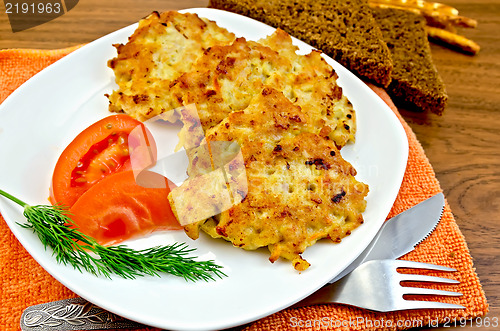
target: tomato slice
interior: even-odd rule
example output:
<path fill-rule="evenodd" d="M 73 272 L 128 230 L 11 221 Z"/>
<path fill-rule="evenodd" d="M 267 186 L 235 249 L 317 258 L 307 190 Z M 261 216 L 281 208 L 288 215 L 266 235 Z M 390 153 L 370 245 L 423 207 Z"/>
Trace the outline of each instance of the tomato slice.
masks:
<path fill-rule="evenodd" d="M 119 172 L 131 169 L 129 146 L 130 134 L 136 127 L 141 127 L 143 131 L 149 134 L 142 123 L 126 115 L 112 115 L 93 124 L 79 134 L 67 147 L 63 152 L 57 162 L 54 171 L 50 191 L 50 200 L 52 204 L 60 203 L 70 208 L 84 192 L 107 176 Z M 152 146 L 156 155 L 155 146 L 151 139 Z"/>
<path fill-rule="evenodd" d="M 123 171 L 108 176 L 97 183 L 84 193 L 75 203 L 70 210 L 71 217 L 78 229 L 82 232 L 96 239 L 100 244 L 109 245 L 146 235 L 158 230 L 178 230 L 182 229 L 171 209 L 168 199 L 168 195 L 170 191 L 169 185 L 175 185 L 163 176 L 153 172 L 145 171 L 141 173 L 141 185 L 137 185 L 133 171 Z"/>

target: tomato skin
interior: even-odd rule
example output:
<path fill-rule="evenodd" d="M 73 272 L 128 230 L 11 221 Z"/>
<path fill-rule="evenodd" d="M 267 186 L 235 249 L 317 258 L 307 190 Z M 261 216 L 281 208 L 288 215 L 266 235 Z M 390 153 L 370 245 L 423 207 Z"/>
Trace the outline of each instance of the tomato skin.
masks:
<path fill-rule="evenodd" d="M 119 115 L 109 116 L 93 124 L 79 134 L 66 148 L 59 157 L 55 167 L 51 183 L 49 200 L 53 204 L 60 204 L 71 207 L 84 192 L 107 176 L 118 172 L 130 170 L 131 166 L 130 157 L 128 149 L 128 139 L 131 132 L 138 127 L 144 128 L 143 124 L 127 115 Z"/>
<path fill-rule="evenodd" d="M 75 203 L 70 210 L 71 217 L 77 228 L 85 234 L 94 238 L 102 245 L 112 245 L 130 239 L 146 235 L 158 230 L 178 230 L 182 229 L 171 209 L 168 199 L 169 187 L 172 183 L 163 176 L 155 173 L 146 171 L 141 174 L 141 185 L 137 184 L 132 170 L 115 173 L 104 178 L 85 192 Z"/>

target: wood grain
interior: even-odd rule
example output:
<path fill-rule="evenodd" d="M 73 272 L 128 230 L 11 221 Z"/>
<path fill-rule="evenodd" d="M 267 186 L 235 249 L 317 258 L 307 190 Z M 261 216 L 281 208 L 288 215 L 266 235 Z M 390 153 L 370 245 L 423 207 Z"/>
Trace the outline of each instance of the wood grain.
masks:
<path fill-rule="evenodd" d="M 405 112 L 404 116 L 420 140 L 435 171 L 452 209 L 458 224 L 466 239 L 490 305 L 499 318 L 498 309 L 500 305 L 500 264 L 494 263 L 500 255 L 500 233 L 498 223 L 500 216 L 500 72 L 500 5 L 497 1 L 489 0 L 476 1 L 452 0 L 445 2 L 457 8 L 463 15 L 478 19 L 478 28 L 471 30 L 460 30 L 468 37 L 480 44 L 482 49 L 478 55 L 473 57 L 450 51 L 440 45 L 433 45 L 433 59 L 446 85 L 449 96 L 449 105 L 442 117 L 414 114 Z"/>
<path fill-rule="evenodd" d="M 0 48 L 31 48 L 48 49 L 61 48 L 90 42 L 100 37 L 136 22 L 154 11 L 175 10 L 198 7 L 207 7 L 209 0 L 184 0 L 180 1 L 170 0 L 148 0 L 144 1 L 120 0 L 99 1 L 95 0 L 80 0 L 78 4 L 66 14 L 47 23 L 21 32 L 12 33 L 8 18 L 2 3 L 0 18 Z"/>
<path fill-rule="evenodd" d="M 449 96 L 449 105 L 442 117 L 406 112 L 402 113 L 422 144 L 439 180 L 459 226 L 466 239 L 490 306 L 490 312 L 487 316 L 500 318 L 500 265 L 496 262 L 500 255 L 500 233 L 499 229 L 500 211 L 500 36 L 500 2 L 493 0 L 470 1 L 460 0 L 449 0 L 445 2 L 459 9 L 461 14 L 478 20 L 478 27 L 474 29 L 464 29 L 460 32 L 477 42 L 482 48 L 478 56 L 471 56 L 451 51 L 440 45 L 432 45 L 432 50 L 434 62 L 446 85 Z M 460 330 L 474 328 L 469 326 Z"/>
<path fill-rule="evenodd" d="M 449 104 L 443 116 L 423 113 L 401 112 L 420 140 L 435 171 L 458 223 L 467 241 L 491 308 L 490 316 L 500 318 L 500 265 L 497 261 L 500 255 L 500 233 L 499 229 L 500 211 L 500 4 L 498 0 L 444 0 L 445 3 L 458 8 L 461 14 L 478 20 L 478 28 L 460 30 L 463 34 L 480 44 L 481 50 L 477 56 L 471 56 L 452 51 L 440 45 L 433 44 L 432 49 L 434 61 L 447 87 L 449 98 Z M 86 43 L 137 21 L 154 10 L 178 9 L 194 7 L 206 7 L 209 0 L 150 0 L 146 1 L 118 0 L 109 1 L 81 0 L 75 8 L 63 16 L 43 25 L 13 34 L 3 7 L 0 14 L 0 48 L 30 48 L 53 49 Z M 473 329 L 468 327 L 459 330 Z"/>

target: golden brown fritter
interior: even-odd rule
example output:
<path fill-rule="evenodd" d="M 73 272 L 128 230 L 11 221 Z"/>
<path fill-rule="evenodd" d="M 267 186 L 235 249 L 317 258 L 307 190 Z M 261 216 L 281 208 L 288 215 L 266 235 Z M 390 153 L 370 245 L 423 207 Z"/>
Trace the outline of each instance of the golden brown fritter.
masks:
<path fill-rule="evenodd" d="M 147 119 L 180 106 L 178 101 L 163 97 L 168 93 L 168 86 L 183 73 L 189 71 L 198 58 L 203 55 L 204 51 L 212 46 L 230 44 L 235 38 L 234 34 L 218 26 L 214 22 L 190 13 L 182 14 L 175 11 L 168 11 L 161 14 L 155 12 L 139 22 L 139 26 L 129 38 L 128 43 L 114 45 L 117 50 L 117 56 L 108 62 L 108 66 L 113 69 L 118 89 L 109 96 L 110 106 L 110 111 L 117 112 L 124 112 L 140 120 Z"/>
<path fill-rule="evenodd" d="M 182 185 L 173 191 L 169 198 L 176 214 L 179 208 L 204 211 L 216 205 L 217 216 L 185 225 L 186 232 L 193 240 L 198 237 L 200 229 L 215 238 L 223 238 L 244 249 L 251 250 L 267 246 L 271 252 L 270 262 L 282 257 L 292 261 L 296 270 L 304 270 L 310 265 L 301 256 L 305 249 L 324 237 L 338 242 L 363 222 L 362 213 L 367 205 L 364 199 L 368 191 L 368 187 L 354 178 L 356 171 L 341 155 L 334 143 L 330 140 L 308 131 L 308 116 L 301 112 L 300 107 L 293 105 L 281 92 L 265 87 L 250 103 L 246 109 L 233 112 L 218 125 L 208 130 L 206 139 L 209 146 L 220 141 L 231 141 L 239 143 L 246 172 L 246 180 L 244 184 L 238 181 L 229 183 L 215 182 L 199 184 L 212 169 L 196 169 L 196 186 Z M 240 192 L 245 184 L 247 189 L 241 203 L 220 209 L 220 199 L 211 204 L 214 197 L 229 196 L 228 192 Z M 212 149 L 212 158 L 218 154 Z M 219 188 L 214 196 L 214 186 Z M 190 215 L 193 220 L 198 219 L 195 215 Z M 197 209 L 198 204 L 205 207 Z"/>
<path fill-rule="evenodd" d="M 307 128 L 307 116 L 301 112 L 300 107 L 294 105 L 278 91 L 271 88 L 266 88 L 254 97 L 247 108 L 243 111 L 236 111 L 232 113 L 217 126 L 207 132 L 207 139 L 197 146 L 187 150 L 190 161 L 188 169 L 189 181 L 172 191 L 171 203 L 174 207 L 178 219 L 192 238 L 198 238 L 198 226 L 192 226 L 188 225 L 208 218 L 221 212 L 224 206 L 229 207 L 232 203 L 229 191 L 236 192 L 233 196 L 240 195 L 239 200 L 243 199 L 248 189 L 247 178 L 238 181 L 239 169 L 246 173 L 244 156 L 247 152 L 242 150 L 242 146 L 255 149 L 258 154 L 266 150 L 270 152 L 275 148 L 275 142 L 287 137 L 292 137 L 301 133 Z M 234 171 L 226 171 L 226 177 L 223 181 L 224 174 L 213 172 L 227 165 L 231 165 Z M 237 150 L 243 152 L 242 165 L 236 164 L 240 160 L 233 160 Z M 199 136 L 198 127 L 193 126 L 191 131 L 187 131 L 185 135 Z M 229 142 L 235 142 L 238 150 L 228 145 Z M 233 177 L 237 178 L 231 181 Z"/>
<path fill-rule="evenodd" d="M 180 14 L 175 11 L 160 14 L 154 13 L 139 22 L 139 27 L 124 45 L 116 45 L 118 55 L 108 63 L 114 71 L 119 88 L 109 96 L 110 111 L 126 113 L 142 121 L 189 104 L 196 104 L 204 131 L 215 126 L 232 111 L 245 109 L 254 95 L 265 86 L 270 86 L 283 92 L 285 96 L 311 117 L 311 123 L 321 135 L 330 137 L 340 148 L 355 138 L 355 113 L 352 106 L 336 82 L 337 75 L 321 56 L 318 50 L 305 55 L 299 55 L 288 34 L 279 29 L 274 33 L 258 42 L 248 41 L 243 38 L 235 39 L 233 35 L 215 24 L 194 14 Z"/>
<path fill-rule="evenodd" d="M 354 178 L 356 170 L 340 156 L 339 149 L 355 138 L 356 124 L 355 111 L 337 83 L 337 75 L 317 51 L 300 56 L 289 35 L 280 30 L 257 42 L 238 38 L 210 21 L 193 14 L 166 13 L 154 13 L 139 23 L 139 27 L 124 45 L 116 45 L 118 56 L 108 62 L 115 73 L 118 89 L 109 96 L 110 111 L 123 112 L 143 121 L 160 114 L 176 114 L 170 120 L 181 120 L 184 125 L 179 136 L 190 160 L 188 180 L 169 194 L 172 209 L 190 237 L 196 240 L 201 230 L 216 238 L 223 238 L 244 249 L 251 250 L 267 246 L 271 253 L 270 260 L 274 262 L 281 257 L 292 261 L 296 270 L 306 270 L 310 264 L 301 257 L 305 249 L 324 237 L 338 242 L 363 222 L 362 214 L 368 187 Z"/>
<path fill-rule="evenodd" d="M 196 104 L 202 127 L 206 130 L 216 125 L 232 112 L 245 109 L 254 95 L 258 94 L 264 86 L 270 86 L 282 92 L 291 101 L 310 117 L 310 124 L 314 132 L 330 138 L 341 148 L 349 141 L 354 141 L 355 131 L 355 113 L 352 106 L 336 82 L 337 75 L 316 50 L 306 55 L 296 55 L 297 48 L 292 44 L 291 37 L 280 29 L 273 34 L 259 43 L 238 38 L 231 45 L 211 47 L 193 66 L 192 70 L 180 76 L 170 90 L 176 100 L 182 100 L 183 105 Z"/>

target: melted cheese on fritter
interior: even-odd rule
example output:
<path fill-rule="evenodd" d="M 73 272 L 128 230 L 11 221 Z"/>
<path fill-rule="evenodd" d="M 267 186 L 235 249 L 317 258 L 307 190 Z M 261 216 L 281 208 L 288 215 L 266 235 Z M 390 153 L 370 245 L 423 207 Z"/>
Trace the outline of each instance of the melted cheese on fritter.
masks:
<path fill-rule="evenodd" d="M 243 110 L 233 112 L 219 124 L 208 130 L 206 139 L 210 145 L 217 141 L 234 141 L 240 145 L 246 171 L 247 193 L 240 203 L 220 212 L 216 217 L 192 223 L 185 226 L 186 233 L 195 240 L 198 236 L 200 229 L 215 238 L 223 238 L 244 249 L 251 250 L 267 246 L 271 253 L 270 261 L 274 262 L 281 257 L 291 260 L 296 270 L 304 270 L 310 265 L 301 256 L 305 249 L 324 237 L 338 242 L 363 222 L 362 214 L 366 205 L 365 198 L 369 187 L 353 178 L 357 171 L 341 155 L 334 143 L 330 140 L 308 131 L 309 117 L 279 92 L 270 88 L 265 88 L 251 100 L 249 106 Z M 171 196 L 182 197 L 190 188 L 182 185 L 172 191 L 170 198 L 176 214 L 177 207 L 197 209 L 194 205 L 185 205 L 194 203 L 206 206 L 202 210 L 213 204 L 213 185 L 197 185 L 195 196 L 187 194 L 183 206 L 174 204 Z M 214 171 L 211 167 L 193 170 L 197 176 Z M 238 187 L 229 190 L 239 192 Z M 192 160 L 199 162 L 198 156 Z M 237 182 L 227 186 L 242 184 Z M 212 158 L 216 154 L 212 149 Z M 195 220 L 197 215 L 190 215 Z M 200 162 L 206 165 L 211 162 Z"/>

